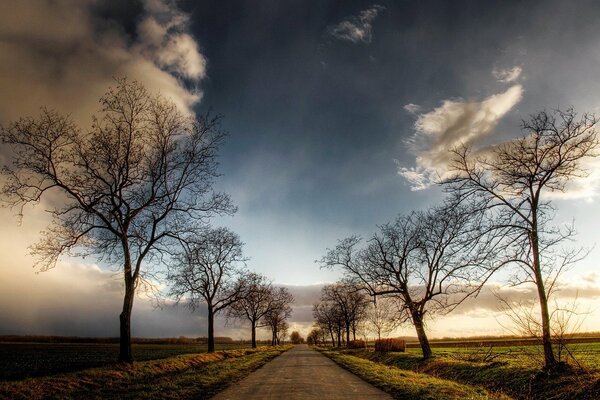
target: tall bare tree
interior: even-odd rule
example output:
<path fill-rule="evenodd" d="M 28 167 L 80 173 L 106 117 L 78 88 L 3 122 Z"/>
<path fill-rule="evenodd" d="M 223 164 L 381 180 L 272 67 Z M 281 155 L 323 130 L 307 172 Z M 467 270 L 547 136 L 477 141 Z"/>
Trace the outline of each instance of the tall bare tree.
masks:
<path fill-rule="evenodd" d="M 275 307 L 279 307 L 279 299 L 275 296 L 276 290 L 265 276 L 255 273 L 251 273 L 244 277 L 246 288 L 244 296 L 236 302 L 232 304 L 228 311 L 228 317 L 231 318 L 246 320 L 250 322 L 251 328 L 251 336 L 252 348 L 256 348 L 256 329 L 267 325 L 263 318 Z"/>
<path fill-rule="evenodd" d="M 582 251 L 576 249 L 561 253 L 556 251 L 557 247 L 574 233 L 572 228 L 562 229 L 550 226 L 555 211 L 547 197 L 548 192 L 564 192 L 569 180 L 586 176 L 587 173 L 580 163 L 583 159 L 597 155 L 598 140 L 595 128 L 598 120 L 594 115 L 585 114 L 579 119 L 572 108 L 565 111 L 539 112 L 522 123 L 523 136 L 496 146 L 486 152 L 474 153 L 470 147 L 463 146 L 453 150 L 453 160 L 451 166 L 454 175 L 444 182 L 448 190 L 463 197 L 477 198 L 497 220 L 496 228 L 507 231 L 506 252 L 499 264 L 513 264 L 517 270 L 512 284 L 533 283 L 536 287 L 540 305 L 545 366 L 551 369 L 557 362 L 552 348 L 550 318 L 548 307 L 548 299 L 561 272 L 584 255 Z"/>
<path fill-rule="evenodd" d="M 374 296 L 395 298 L 402 306 L 396 320 L 400 322 L 410 319 L 414 326 L 425 358 L 433 356 L 425 328 L 425 315 L 448 314 L 468 297 L 477 294 L 492 272 L 486 266 L 499 242 L 495 237 L 486 235 L 476 209 L 458 204 L 452 201 L 425 212 L 414 212 L 407 216 L 400 216 L 392 223 L 381 226 L 379 231 L 361 248 L 361 239 L 356 236 L 341 240 L 336 248 L 329 250 L 321 262 L 323 266 L 341 268 L 348 279 Z"/>
<path fill-rule="evenodd" d="M 169 277 L 171 287 L 170 294 L 179 300 L 185 299 L 189 307 L 193 310 L 206 303 L 208 315 L 208 352 L 214 352 L 215 348 L 214 337 L 214 319 L 216 314 L 226 309 L 244 298 L 247 293 L 247 288 L 245 276 L 242 266 L 245 262 L 242 251 L 243 245 L 238 235 L 225 228 L 209 228 L 193 237 L 188 239 L 184 249 L 177 258 L 178 262 Z"/>
<path fill-rule="evenodd" d="M 131 363 L 131 315 L 136 289 L 152 265 L 156 266 L 177 244 L 177 238 L 197 229 L 212 215 L 235 212 L 228 195 L 212 192 L 212 186 L 217 175 L 217 152 L 226 135 L 219 127 L 219 119 L 206 116 L 194 118 L 184 116 L 170 100 L 150 95 L 140 83 L 120 79 L 100 100 L 101 108 L 89 130 L 80 129 L 69 118 L 44 108 L 39 118 L 24 118 L 1 129 L 0 138 L 12 151 L 3 169 L 6 182 L 2 189 L 2 197 L 9 205 L 17 208 L 21 217 L 26 205 L 38 203 L 45 199 L 50 200 L 45 204 L 53 219 L 37 244 L 32 247 L 32 252 L 39 257 L 38 264 L 42 271 L 54 267 L 60 255 L 94 255 L 105 261 L 121 264 L 125 292 L 120 319 L 120 345 L 119 360 Z"/>

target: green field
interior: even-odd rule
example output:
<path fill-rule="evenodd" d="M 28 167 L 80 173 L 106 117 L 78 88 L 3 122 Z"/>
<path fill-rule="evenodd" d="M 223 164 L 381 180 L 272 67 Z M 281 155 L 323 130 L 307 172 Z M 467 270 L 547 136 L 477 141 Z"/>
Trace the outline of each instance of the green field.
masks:
<path fill-rule="evenodd" d="M 26 377 L 45 376 L 59 373 L 76 371 L 88 368 L 106 366 L 116 362 L 118 355 L 118 344 L 112 343 L 0 343 L 0 380 L 9 380 L 22 379 Z M 178 355 L 186 354 L 203 353 L 207 351 L 207 346 L 203 344 L 133 344 L 133 353 L 135 361 L 142 361 L 167 358 Z M 236 343 L 229 344 L 216 344 L 216 350 L 228 350 L 244 348 L 249 348 L 250 344 Z"/>
<path fill-rule="evenodd" d="M 540 346 L 503 346 L 501 341 L 497 341 L 493 346 L 478 346 L 473 342 L 467 346 L 435 347 L 433 359 L 424 360 L 419 349 L 415 347 L 409 347 L 405 353 L 379 353 L 371 349 L 344 350 L 340 349 L 320 349 L 336 362 L 398 398 L 426 399 L 447 398 L 472 398 L 463 394 L 474 390 L 479 396 L 502 397 L 524 400 L 540 399 L 569 400 L 587 400 L 600 399 L 600 342 L 590 343 L 572 343 L 564 350 L 560 357 L 566 364 L 555 371 L 543 371 L 543 354 Z M 467 386 L 455 390 L 456 397 L 447 393 L 443 396 L 436 392 L 436 387 L 428 386 L 416 395 L 411 393 L 428 380 L 424 375 Z M 419 374 L 402 380 L 397 377 L 401 371 Z M 406 386 L 407 382 L 414 382 L 413 386 Z"/>

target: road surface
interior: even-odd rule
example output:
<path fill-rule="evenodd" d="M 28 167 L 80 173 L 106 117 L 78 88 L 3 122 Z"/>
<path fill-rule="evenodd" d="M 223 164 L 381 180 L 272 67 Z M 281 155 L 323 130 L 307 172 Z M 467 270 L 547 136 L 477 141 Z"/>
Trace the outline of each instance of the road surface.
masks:
<path fill-rule="evenodd" d="M 304 345 L 298 345 L 286 352 L 239 382 L 213 397 L 213 400 L 278 399 L 293 400 L 315 399 L 320 400 L 340 399 L 347 400 L 357 399 L 390 400 L 392 397 L 362 380 L 353 374 L 343 369 L 326 357 Z"/>

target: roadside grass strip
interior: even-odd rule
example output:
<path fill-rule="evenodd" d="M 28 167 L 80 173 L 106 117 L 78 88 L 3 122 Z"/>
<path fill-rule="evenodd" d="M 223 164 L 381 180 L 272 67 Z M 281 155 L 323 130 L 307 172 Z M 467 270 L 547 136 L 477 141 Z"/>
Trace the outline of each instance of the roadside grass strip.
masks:
<path fill-rule="evenodd" d="M 466 361 L 449 358 L 448 354 L 441 355 L 425 360 L 417 354 L 412 353 L 383 353 L 366 350 L 347 350 L 329 351 L 321 349 L 326 356 L 334 353 L 359 359 L 396 370 L 415 373 L 465 385 L 472 388 L 479 387 L 496 396 L 502 393 L 509 398 L 520 400 L 596 400 L 600 399 L 600 372 L 596 369 L 579 369 L 572 367 L 567 367 L 562 370 L 550 372 L 534 366 L 532 360 L 525 360 L 523 356 L 511 354 L 498 361 L 486 362 L 478 362 Z"/>
<path fill-rule="evenodd" d="M 490 393 L 486 389 L 435 377 L 426 374 L 418 373 L 384 365 L 358 357 L 333 351 L 322 351 L 322 353 L 344 368 L 391 395 L 396 399 L 427 400 L 453 400 L 457 399 L 466 400 L 510 400 L 511 398 L 502 394 Z"/>
<path fill-rule="evenodd" d="M 289 349 L 291 345 L 253 349 L 223 351 L 207 354 L 183 355 L 166 359 L 136 362 L 130 365 L 117 364 L 107 367 L 88 369 L 77 372 L 57 375 L 51 377 L 31 378 L 10 382 L 0 382 L 0 399 L 188 399 L 207 399 L 219 391 L 236 382 Z"/>

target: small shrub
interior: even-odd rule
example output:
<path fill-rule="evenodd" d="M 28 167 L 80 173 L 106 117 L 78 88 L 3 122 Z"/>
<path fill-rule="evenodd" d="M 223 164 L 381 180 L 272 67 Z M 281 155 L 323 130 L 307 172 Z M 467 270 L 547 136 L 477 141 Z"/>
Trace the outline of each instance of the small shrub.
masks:
<path fill-rule="evenodd" d="M 365 348 L 366 348 L 366 342 L 363 340 L 353 340 L 348 342 L 348 346 L 350 349 Z"/>
<path fill-rule="evenodd" d="M 389 338 L 386 339 L 380 339 L 375 341 L 375 350 L 379 352 L 405 352 L 406 348 L 406 342 L 401 339 Z"/>

